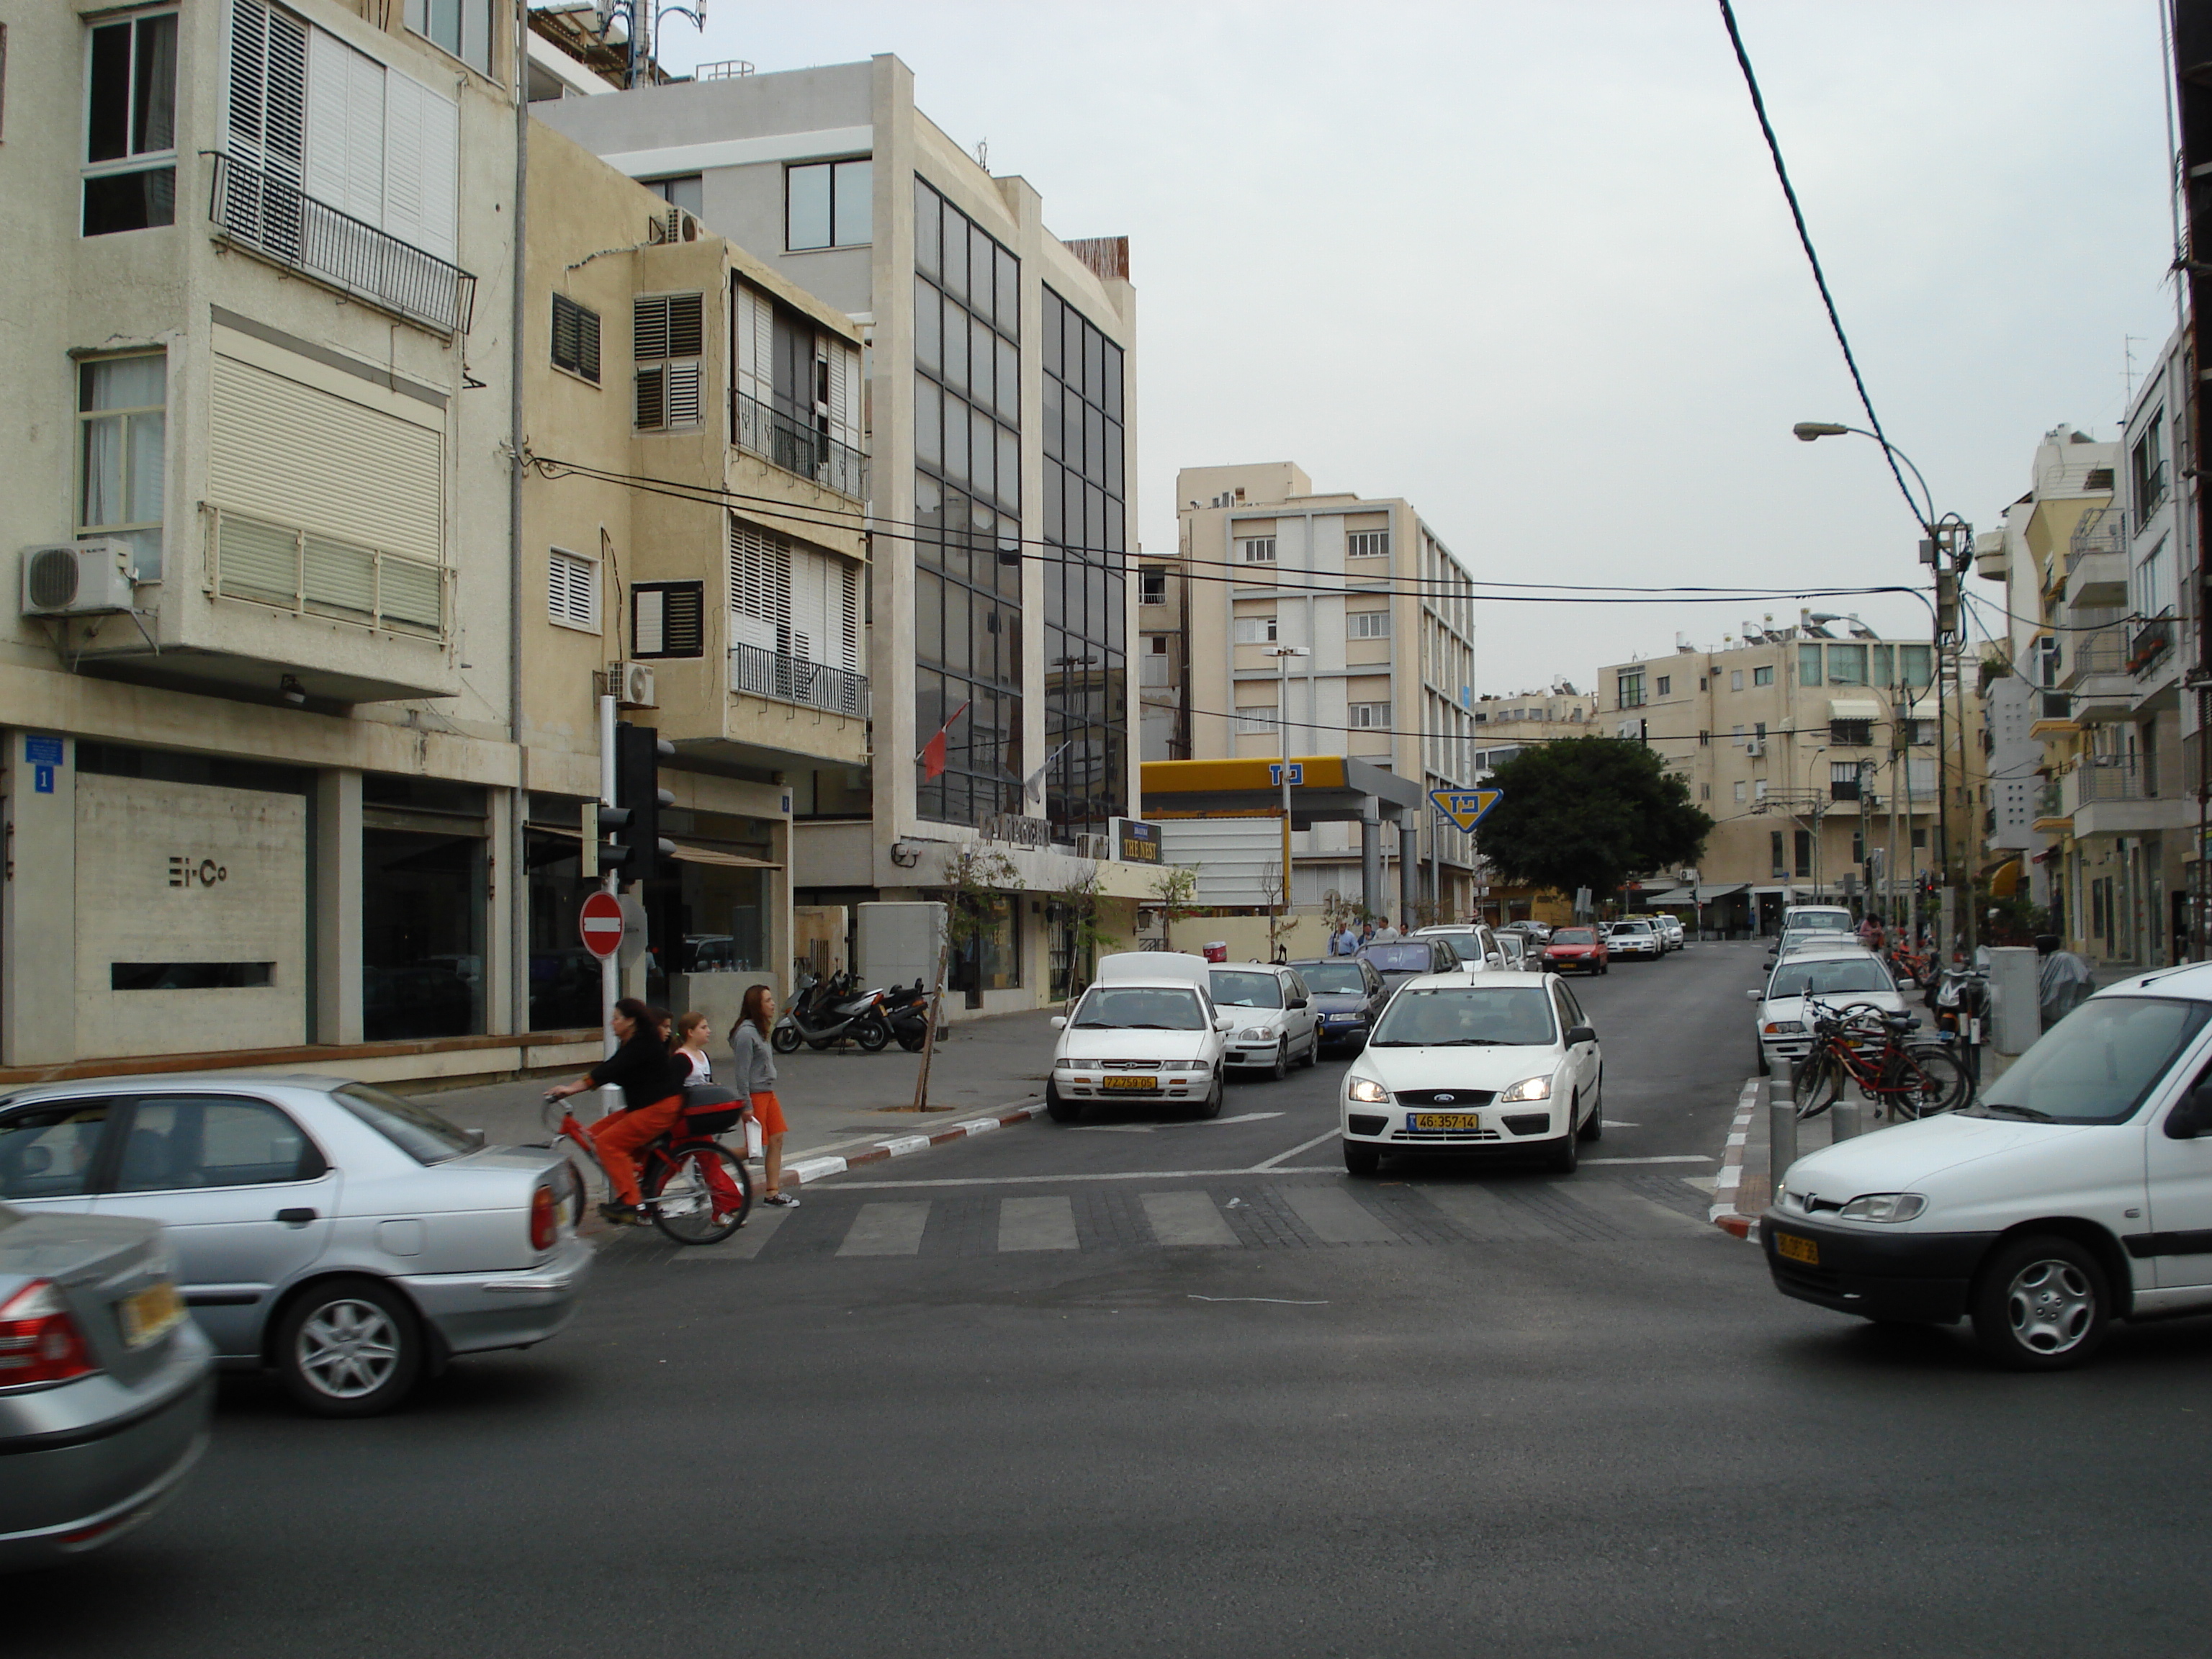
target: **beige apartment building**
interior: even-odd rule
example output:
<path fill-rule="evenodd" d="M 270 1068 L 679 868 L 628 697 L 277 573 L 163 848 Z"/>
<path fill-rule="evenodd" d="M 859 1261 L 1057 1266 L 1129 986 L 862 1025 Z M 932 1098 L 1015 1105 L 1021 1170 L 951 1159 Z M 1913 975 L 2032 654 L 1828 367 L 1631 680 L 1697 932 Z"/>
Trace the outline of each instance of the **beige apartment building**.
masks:
<path fill-rule="evenodd" d="M 1172 696 L 1146 702 L 1148 733 L 1181 732 L 1188 751 L 1158 758 L 1266 758 L 1281 751 L 1285 720 L 1292 754 L 1345 754 L 1432 790 L 1470 787 L 1477 775 L 1473 582 L 1466 568 L 1405 500 L 1317 493 L 1300 467 L 1278 463 L 1184 469 L 1177 474 L 1179 558 L 1141 560 L 1138 652 Z M 1474 899 L 1471 839 L 1446 823 L 1425 802 L 1399 815 L 1395 872 L 1382 883 L 1384 892 L 1415 891 L 1440 914 L 1465 916 Z M 1331 892 L 1352 900 L 1363 890 L 1360 824 L 1323 822 L 1294 836 L 1292 902 L 1320 906 Z"/>
<path fill-rule="evenodd" d="M 1571 682 L 1562 680 L 1547 691 L 1478 696 L 1473 708 L 1476 745 L 1475 764 L 1478 774 L 1485 774 L 1504 763 L 1526 746 L 1595 734 L 1599 730 L 1600 700 L 1595 692 L 1577 692 Z"/>
<path fill-rule="evenodd" d="M 1701 910 L 1705 928 L 1726 933 L 1772 931 L 1784 905 L 1867 895 L 1871 878 L 1875 908 L 1900 914 L 1916 878 L 1929 870 L 1939 840 L 1938 710 L 1932 645 L 1881 639 L 1850 619 L 1808 617 L 1793 627 L 1749 626 L 1715 652 L 1680 645 L 1671 654 L 1609 665 L 1599 672 L 1599 735 L 1648 743 L 1717 823 L 1692 878 L 1679 872 L 1652 872 L 1640 902 Z M 1954 836 L 1962 834 L 1978 773 L 1953 799 Z M 1947 688 L 1944 716 L 1955 750 L 1961 710 Z M 1965 730 L 1979 734 L 1978 705 L 1971 685 L 1966 689 Z"/>

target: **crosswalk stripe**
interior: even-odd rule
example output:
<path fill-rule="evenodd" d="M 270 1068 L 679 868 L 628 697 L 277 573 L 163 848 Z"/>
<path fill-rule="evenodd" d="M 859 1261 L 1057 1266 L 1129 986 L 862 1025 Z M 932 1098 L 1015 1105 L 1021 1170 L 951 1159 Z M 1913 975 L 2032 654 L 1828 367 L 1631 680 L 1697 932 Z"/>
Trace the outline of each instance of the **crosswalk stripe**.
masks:
<path fill-rule="evenodd" d="M 918 1253 L 932 1205 L 925 1202 L 874 1202 L 862 1206 L 836 1253 L 840 1256 L 912 1255 Z"/>
<path fill-rule="evenodd" d="M 1588 1181 L 1549 1182 L 1550 1190 L 1574 1204 L 1599 1212 L 1607 1220 L 1626 1230 L 1632 1237 L 1662 1237 L 1671 1233 L 1705 1233 L 1713 1231 L 1707 1222 L 1668 1207 L 1618 1184 Z"/>
<path fill-rule="evenodd" d="M 1072 1199 L 1062 1197 L 1011 1198 L 1000 1202 L 997 1249 L 1003 1252 L 1033 1250 L 1072 1250 L 1079 1248 Z"/>
<path fill-rule="evenodd" d="M 1425 1184 L 1419 1188 L 1421 1196 L 1453 1222 L 1480 1238 L 1492 1240 L 1553 1239 L 1559 1236 L 1525 1207 L 1510 1204 L 1478 1184 Z"/>
<path fill-rule="evenodd" d="M 1278 1189 L 1279 1196 L 1324 1243 L 1346 1244 L 1399 1242 L 1399 1235 L 1341 1188 L 1292 1186 Z"/>
<path fill-rule="evenodd" d="M 1163 1245 L 1235 1247 L 1239 1242 L 1207 1193 L 1200 1191 L 1139 1194 L 1139 1200 L 1156 1239 Z"/>

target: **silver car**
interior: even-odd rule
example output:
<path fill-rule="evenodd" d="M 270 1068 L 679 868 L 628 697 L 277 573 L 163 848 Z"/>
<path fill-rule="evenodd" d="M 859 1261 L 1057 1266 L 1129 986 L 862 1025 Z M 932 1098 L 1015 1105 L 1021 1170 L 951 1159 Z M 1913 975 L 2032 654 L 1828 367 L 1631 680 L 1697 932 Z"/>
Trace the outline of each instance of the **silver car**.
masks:
<path fill-rule="evenodd" d="M 0 1203 L 0 1571 L 40 1565 L 83 1553 L 114 1540 L 151 1514 L 179 1489 L 207 1442 L 212 1393 L 210 1347 L 186 1316 L 173 1279 L 174 1263 L 160 1227 L 143 1221 L 78 1214 L 36 1216 Z"/>
<path fill-rule="evenodd" d="M 0 1197 L 25 1210 L 149 1218 L 167 1224 L 185 1304 L 226 1366 L 272 1369 L 302 1407 L 325 1416 L 362 1416 L 391 1408 L 453 1355 L 532 1345 L 556 1334 L 569 1319 L 592 1261 L 591 1246 L 574 1235 L 567 1160 L 551 1150 L 489 1148 L 428 1109 L 366 1084 L 316 1077 L 264 1078 L 200 1074 L 85 1081 L 29 1088 L 0 1100 Z"/>

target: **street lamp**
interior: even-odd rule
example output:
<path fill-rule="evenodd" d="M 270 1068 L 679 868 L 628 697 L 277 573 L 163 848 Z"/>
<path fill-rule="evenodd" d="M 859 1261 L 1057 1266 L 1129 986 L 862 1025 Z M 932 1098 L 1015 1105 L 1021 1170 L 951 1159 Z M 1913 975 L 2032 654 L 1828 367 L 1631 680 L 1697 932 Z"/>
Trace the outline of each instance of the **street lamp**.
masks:
<path fill-rule="evenodd" d="M 1267 647 L 1262 654 L 1277 659 L 1279 666 L 1278 720 L 1280 741 L 1279 781 L 1282 798 L 1281 920 L 1286 925 L 1291 905 L 1292 867 L 1290 746 L 1288 710 L 1288 671 L 1291 659 L 1310 656 L 1311 651 L 1306 647 L 1279 644 Z"/>

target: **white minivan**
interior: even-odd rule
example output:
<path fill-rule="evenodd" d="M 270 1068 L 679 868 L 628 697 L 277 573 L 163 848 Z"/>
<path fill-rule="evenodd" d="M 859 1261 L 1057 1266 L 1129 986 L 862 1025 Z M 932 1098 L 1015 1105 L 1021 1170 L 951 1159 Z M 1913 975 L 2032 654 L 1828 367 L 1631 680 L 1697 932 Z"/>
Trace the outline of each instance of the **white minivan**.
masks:
<path fill-rule="evenodd" d="M 1058 1033 L 1047 1091 L 1048 1115 L 1055 1121 L 1073 1121 L 1089 1104 L 1111 1100 L 1163 1103 L 1201 1118 L 1217 1116 L 1221 1109 L 1226 1034 L 1237 1029 L 1237 1019 L 1217 1010 L 1210 993 L 1208 962 L 1188 952 L 1119 952 L 1099 958 L 1097 981 L 1084 993 L 1071 1015 L 1052 1018 Z"/>
<path fill-rule="evenodd" d="M 1966 1109 L 1901 1124 L 1818 1150 L 1791 1165 L 1761 1224 L 1762 1243 L 1777 1288 L 1791 1297 L 1880 1322 L 1934 1323 L 1970 1319 L 1980 1341 L 2001 1364 L 2024 1370 L 2056 1370 L 2087 1360 L 2113 1321 L 2212 1310 L 2212 963 L 2153 972 L 2107 988 L 2066 1016 Z"/>

